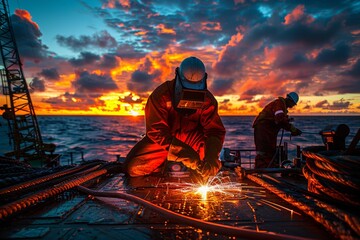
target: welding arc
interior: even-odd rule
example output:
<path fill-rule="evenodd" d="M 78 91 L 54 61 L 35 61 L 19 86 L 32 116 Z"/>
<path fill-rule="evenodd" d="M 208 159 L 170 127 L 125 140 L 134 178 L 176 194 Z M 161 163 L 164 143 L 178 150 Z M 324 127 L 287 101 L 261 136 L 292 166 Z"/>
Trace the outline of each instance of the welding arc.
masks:
<path fill-rule="evenodd" d="M 207 222 L 203 220 L 194 218 L 177 213 L 161 207 L 148 201 L 136 196 L 130 194 L 119 192 L 107 192 L 92 190 L 88 188 L 82 186 L 78 186 L 77 189 L 81 192 L 91 195 L 101 197 L 119 198 L 137 203 L 157 212 L 166 217 L 179 223 L 185 224 L 201 229 L 211 232 L 224 235 L 238 237 L 242 237 L 248 239 L 290 240 L 295 239 L 293 240 L 308 239 L 306 238 L 282 234 L 267 232 L 258 232 L 254 230 L 240 228 L 227 225 L 219 224 L 211 222 Z"/>

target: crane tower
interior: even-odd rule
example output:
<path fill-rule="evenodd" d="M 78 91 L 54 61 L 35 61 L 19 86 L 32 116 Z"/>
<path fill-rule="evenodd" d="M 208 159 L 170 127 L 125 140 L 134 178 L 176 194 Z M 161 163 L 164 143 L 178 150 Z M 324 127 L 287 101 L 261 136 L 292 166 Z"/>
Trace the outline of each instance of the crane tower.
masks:
<path fill-rule="evenodd" d="M 0 51 L 2 59 L 3 69 L 0 69 L 0 74 L 2 85 L 2 92 L 7 98 L 8 104 L 3 105 L 0 109 L 4 111 L 2 115 L 7 121 L 9 126 L 11 141 L 13 145 L 13 151 L 7 155 L 16 159 L 22 160 L 27 160 L 34 157 L 45 161 L 46 155 L 45 153 L 46 147 L 56 147 L 51 144 L 44 144 L 41 135 L 37 119 L 31 99 L 29 89 L 24 75 L 20 58 L 9 13 L 9 6 L 7 0 L 1 0 L 0 11 Z M 49 151 L 53 151 L 54 149 L 48 149 Z"/>

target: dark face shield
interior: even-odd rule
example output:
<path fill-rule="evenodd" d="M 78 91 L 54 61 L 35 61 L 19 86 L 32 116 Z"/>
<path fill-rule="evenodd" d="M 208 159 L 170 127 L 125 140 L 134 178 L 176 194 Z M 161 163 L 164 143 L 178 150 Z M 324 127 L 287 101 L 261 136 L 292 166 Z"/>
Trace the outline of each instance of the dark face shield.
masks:
<path fill-rule="evenodd" d="M 203 107 L 205 101 L 206 91 L 206 86 L 205 84 L 205 89 L 191 89 L 184 87 L 183 83 L 178 74 L 176 75 L 175 86 L 174 106 L 179 109 L 199 109 Z"/>
<path fill-rule="evenodd" d="M 179 103 L 178 102 L 177 108 L 197 109 L 203 108 L 202 107 L 205 101 L 205 96 L 206 92 L 203 90 L 197 90 L 183 89 L 181 93 L 181 95 Z"/>

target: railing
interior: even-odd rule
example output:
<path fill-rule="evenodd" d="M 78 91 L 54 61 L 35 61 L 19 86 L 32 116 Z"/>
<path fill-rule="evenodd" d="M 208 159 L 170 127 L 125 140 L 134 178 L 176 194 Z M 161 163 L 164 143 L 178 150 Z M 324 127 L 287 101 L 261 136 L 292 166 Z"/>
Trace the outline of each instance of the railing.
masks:
<path fill-rule="evenodd" d="M 221 153 L 220 158 L 224 165 L 225 166 L 234 167 L 238 166 L 242 167 L 246 169 L 251 169 L 255 168 L 255 164 L 256 150 L 254 149 L 239 149 L 223 148 Z M 277 147 L 277 152 L 274 161 L 278 166 L 283 167 L 283 164 L 290 161 L 293 165 L 293 160 L 289 158 L 289 152 L 288 143 L 285 141 L 283 145 Z M 300 146 L 296 145 L 296 154 L 295 158 L 301 161 L 301 150 Z"/>
<path fill-rule="evenodd" d="M 255 167 L 255 162 L 256 150 L 254 149 L 237 149 L 223 148 L 220 158 L 223 162 L 225 166 L 230 166 L 230 167 L 234 166 L 238 166 L 243 167 L 249 169 L 251 169 Z"/>

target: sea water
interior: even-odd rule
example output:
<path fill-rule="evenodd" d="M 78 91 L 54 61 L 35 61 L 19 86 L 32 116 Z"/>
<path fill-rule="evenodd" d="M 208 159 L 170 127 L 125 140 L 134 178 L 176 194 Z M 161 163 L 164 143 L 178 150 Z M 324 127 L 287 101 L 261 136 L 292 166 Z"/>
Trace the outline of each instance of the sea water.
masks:
<path fill-rule="evenodd" d="M 39 116 L 37 117 L 44 143 L 53 143 L 57 146 L 55 152 L 61 154 L 61 164 L 68 164 L 72 159 L 74 163 L 84 160 L 103 159 L 101 160 L 113 161 L 120 157 L 125 157 L 130 150 L 145 134 L 145 121 L 143 116 L 139 116 L 135 117 L 131 116 Z M 294 120 L 293 124 L 304 132 L 301 136 L 291 137 L 289 132 L 279 132 L 278 141 L 287 142 L 290 153 L 293 154 L 297 146 L 303 147 L 317 145 L 323 145 L 323 141 L 319 132 L 329 125 L 335 125 L 344 124 L 348 125 L 350 129 L 350 133 L 346 140 L 347 147 L 360 127 L 360 116 L 293 116 Z M 224 147 L 232 149 L 255 149 L 252 124 L 254 116 L 221 116 L 226 132 Z M 4 119 L 0 118 L 0 156 L 12 150 L 7 123 Z"/>

